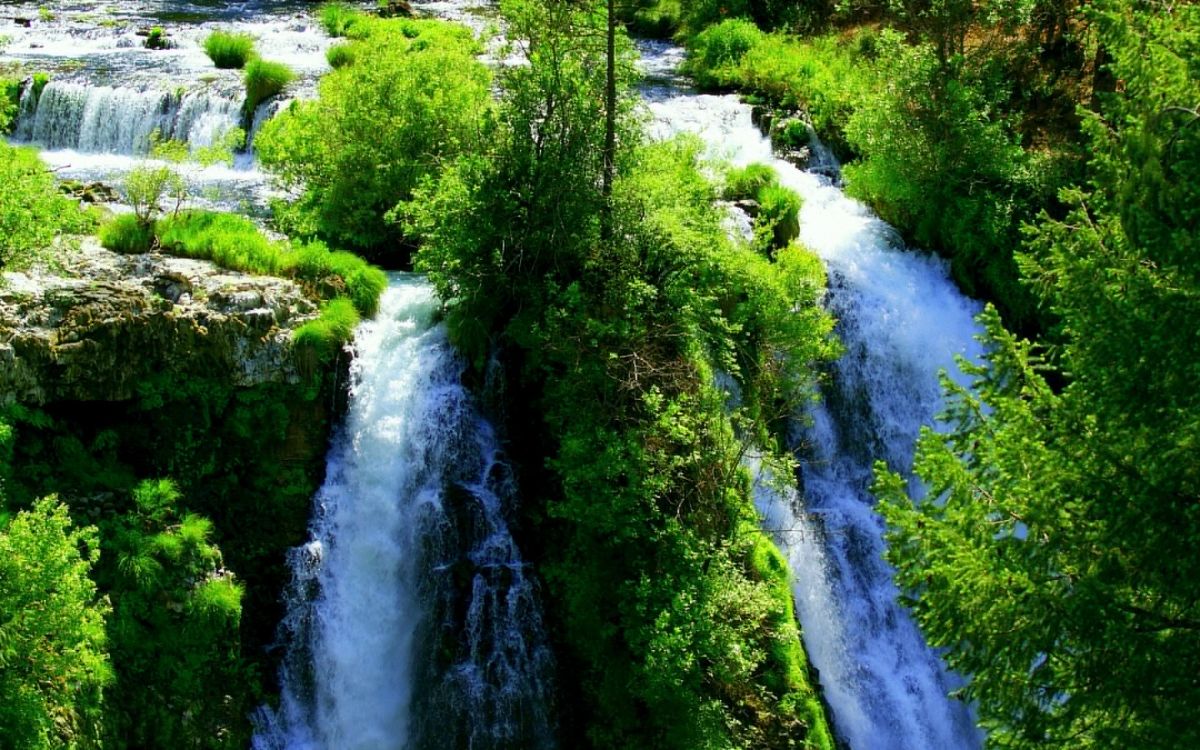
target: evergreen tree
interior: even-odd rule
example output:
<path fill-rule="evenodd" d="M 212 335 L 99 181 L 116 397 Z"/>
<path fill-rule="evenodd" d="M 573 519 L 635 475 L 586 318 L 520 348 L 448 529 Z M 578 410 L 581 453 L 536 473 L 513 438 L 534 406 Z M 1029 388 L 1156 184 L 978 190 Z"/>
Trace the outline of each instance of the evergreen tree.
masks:
<path fill-rule="evenodd" d="M 1122 84 L 1085 123 L 1091 146 L 1090 185 L 1063 194 L 1073 209 L 1061 220 L 1046 217 L 1031 231 L 1022 270 L 1062 323 L 1056 335 L 1062 344 L 1044 355 L 1003 331 L 993 311 L 984 316 L 991 352 L 983 366 L 963 366 L 976 380 L 973 393 L 950 386 L 949 433 L 924 433 L 915 466 L 931 493 L 914 508 L 899 477 L 881 470 L 878 486 L 892 531 L 890 558 L 929 640 L 947 650 L 949 664 L 972 677 L 963 697 L 975 701 L 993 747 L 1109 747 L 1176 748 L 1200 746 L 1194 711 L 1200 699 L 1200 555 L 1200 465 L 1195 458 L 1200 435 L 1200 201 L 1200 10 L 1195 6 L 1136 6 L 1111 0 L 1094 4 L 1091 16 L 1114 60 L 1112 72 Z M 1046 381 L 1047 367 L 1067 384 L 1056 391 Z"/>

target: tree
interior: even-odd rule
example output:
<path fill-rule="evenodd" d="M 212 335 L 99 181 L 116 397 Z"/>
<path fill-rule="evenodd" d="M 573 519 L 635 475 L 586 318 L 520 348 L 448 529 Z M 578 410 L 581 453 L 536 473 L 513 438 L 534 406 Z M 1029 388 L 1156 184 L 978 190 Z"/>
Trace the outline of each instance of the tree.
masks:
<path fill-rule="evenodd" d="M 219 548 L 211 542 L 212 524 L 208 519 L 181 510 L 182 496 L 170 480 L 144 481 L 133 490 L 134 510 L 103 525 L 106 562 L 98 569 L 98 580 L 110 593 L 114 608 L 108 624 L 110 648 L 118 681 L 108 695 L 109 744 L 119 747 L 223 748 L 239 745 L 246 721 L 239 693 L 250 683 L 240 656 L 240 633 L 242 586 L 224 566 Z"/>
<path fill-rule="evenodd" d="M 66 507 L 51 497 L 37 501 L 31 509 L 21 512 L 0 531 L 0 696 L 0 746 L 15 749 L 83 748 L 97 746 L 100 735 L 102 689 L 111 682 L 112 673 L 105 650 L 104 618 L 109 609 L 106 601 L 98 599 L 89 572 L 100 554 L 95 527 L 73 528 Z"/>
<path fill-rule="evenodd" d="M 1046 354 L 1004 332 L 993 310 L 984 315 L 991 352 L 983 366 L 963 366 L 976 379 L 973 392 L 950 386 L 949 433 L 926 432 L 919 442 L 916 472 L 929 485 L 929 499 L 913 507 L 900 477 L 881 470 L 877 487 L 891 528 L 889 557 L 930 642 L 946 649 L 950 665 L 972 677 L 963 697 L 974 701 L 994 747 L 1190 747 L 1200 744 L 1193 716 L 1200 699 L 1196 668 L 1200 658 L 1200 476 L 1194 449 L 1200 441 L 1200 371 L 1194 366 L 1200 327 L 1200 156 L 1200 70 L 1193 64 L 1200 46 L 1200 10 L 1196 6 L 1138 7 L 1105 0 L 1090 11 L 1125 91 L 1103 96 L 1101 114 L 1084 115 L 1091 148 L 1090 185 L 1063 193 L 1072 210 L 1062 220 L 1046 216 L 1030 231 L 1022 271 L 1060 320 L 1057 346 Z M 1047 368 L 1067 384 L 1057 391 L 1046 382 Z"/>
<path fill-rule="evenodd" d="M 300 199 L 290 206 L 277 206 L 277 219 L 292 234 L 320 238 L 332 244 L 375 257 L 397 256 L 407 261 L 402 228 L 388 218 L 389 212 L 412 199 L 413 189 L 459 155 L 476 151 L 484 144 L 485 125 L 491 106 L 491 74 L 475 57 L 478 45 L 467 29 L 440 22 L 401 20 L 375 21 L 361 19 L 353 28 L 364 37 L 353 44 L 355 63 L 343 66 L 322 78 L 318 100 L 295 103 L 264 126 L 254 142 L 261 162 L 288 187 L 300 192 Z"/>

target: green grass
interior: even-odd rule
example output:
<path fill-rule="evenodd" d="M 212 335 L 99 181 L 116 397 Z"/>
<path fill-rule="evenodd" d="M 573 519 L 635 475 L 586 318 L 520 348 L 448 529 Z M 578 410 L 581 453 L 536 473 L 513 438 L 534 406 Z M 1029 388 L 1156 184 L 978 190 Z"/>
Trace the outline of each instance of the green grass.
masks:
<path fill-rule="evenodd" d="M 356 58 L 355 48 L 353 44 L 338 44 L 329 48 L 326 53 L 326 59 L 330 66 L 335 69 L 343 67 L 354 63 Z"/>
<path fill-rule="evenodd" d="M 349 341 L 360 319 L 359 313 L 351 301 L 345 298 L 335 298 L 323 306 L 319 317 L 306 323 L 296 330 L 293 337 L 294 346 L 301 352 L 306 353 L 320 363 L 328 362 L 346 341 Z"/>
<path fill-rule="evenodd" d="M 735 167 L 728 170 L 725 176 L 725 182 L 722 192 L 722 197 L 726 200 L 756 199 L 762 189 L 777 182 L 777 176 L 773 168 L 768 165 L 757 163 L 753 163 L 743 167 Z"/>
<path fill-rule="evenodd" d="M 245 106 L 247 113 L 252 114 L 259 104 L 266 99 L 278 94 L 290 83 L 295 79 L 295 73 L 283 63 L 264 60 L 260 58 L 255 58 L 246 63 L 244 78 L 246 93 L 246 99 Z"/>
<path fill-rule="evenodd" d="M 352 27 L 364 20 L 364 15 L 344 4 L 337 2 L 330 2 L 321 6 L 318 12 L 321 25 L 331 37 L 343 37 L 348 35 Z"/>
<path fill-rule="evenodd" d="M 204 39 L 203 46 L 205 51 L 217 68 L 226 69 L 242 69 L 255 56 L 254 43 L 253 37 L 248 34 L 215 31 Z"/>
<path fill-rule="evenodd" d="M 376 312 L 379 298 L 388 283 L 383 272 L 352 253 L 331 251 L 320 242 L 292 247 L 289 243 L 273 241 L 264 236 L 250 220 L 238 215 L 204 211 L 187 211 L 158 221 L 155 232 L 163 252 L 212 261 L 231 270 L 293 278 L 305 284 L 317 294 L 326 298 L 343 297 L 349 300 L 362 316 L 371 316 Z"/>
<path fill-rule="evenodd" d="M 151 250 L 154 239 L 154 228 L 140 222 L 135 214 L 130 213 L 119 215 L 101 226 L 98 233 L 101 244 L 104 248 L 120 253 L 133 254 L 145 253 Z"/>

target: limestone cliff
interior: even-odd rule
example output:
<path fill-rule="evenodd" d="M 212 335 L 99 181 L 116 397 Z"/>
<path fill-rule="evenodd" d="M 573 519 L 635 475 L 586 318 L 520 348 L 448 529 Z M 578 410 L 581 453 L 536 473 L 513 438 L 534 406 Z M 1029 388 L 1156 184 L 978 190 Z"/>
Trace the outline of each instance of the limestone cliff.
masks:
<path fill-rule="evenodd" d="M 117 401 L 135 397 L 139 383 L 152 375 L 173 374 L 211 377 L 222 372 L 230 386 L 244 387 L 270 383 L 298 383 L 300 378 L 291 343 L 292 330 L 317 315 L 317 304 L 292 280 L 227 271 L 208 262 L 155 254 L 121 255 L 105 250 L 89 238 L 77 250 L 56 256 L 54 263 L 22 273 L 5 273 L 0 286 L 0 405 L 15 401 L 36 405 L 57 401 Z"/>

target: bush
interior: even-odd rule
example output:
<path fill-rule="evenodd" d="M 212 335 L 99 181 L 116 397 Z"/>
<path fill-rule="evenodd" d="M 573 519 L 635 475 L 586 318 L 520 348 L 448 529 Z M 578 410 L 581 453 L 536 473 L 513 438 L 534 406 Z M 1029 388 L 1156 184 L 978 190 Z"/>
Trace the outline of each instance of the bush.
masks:
<path fill-rule="evenodd" d="M 261 102 L 280 93 L 295 77 L 294 72 L 282 63 L 255 58 L 246 63 L 244 79 L 246 91 L 245 112 L 248 117 L 252 117 L 255 110 Z"/>
<path fill-rule="evenodd" d="M 241 69 L 255 56 L 254 39 L 248 34 L 214 31 L 204 40 L 203 45 L 205 51 L 217 68 L 226 69 Z"/>
<path fill-rule="evenodd" d="M 118 253 L 137 254 L 150 252 L 154 243 L 154 226 L 143 222 L 133 213 L 118 215 L 100 227 L 99 232 L 99 240 L 103 247 Z"/>
<path fill-rule="evenodd" d="M 726 173 L 722 197 L 726 200 L 733 200 L 756 199 L 759 193 L 764 187 L 777 183 L 777 176 L 773 168 L 768 165 L 758 163 L 754 163 L 743 167 L 730 168 Z"/>
<path fill-rule="evenodd" d="M 492 104 L 490 71 L 474 57 L 479 47 L 469 30 L 442 21 L 380 20 L 356 28 L 370 31 L 366 38 L 351 45 L 354 54 L 371 64 L 344 66 L 323 77 L 318 100 L 298 102 L 264 124 L 254 145 L 262 165 L 302 195 L 294 204 L 276 206 L 276 220 L 291 236 L 316 237 L 333 245 L 370 253 L 373 259 L 396 253 L 386 262 L 403 266 L 407 249 L 400 226 L 387 218 L 388 213 L 411 198 L 412 189 L 458 155 L 480 144 Z"/>
<path fill-rule="evenodd" d="M 702 88 L 725 86 L 739 82 L 738 66 L 744 56 L 767 36 L 750 21 L 738 19 L 724 21 L 706 29 L 691 39 L 688 44 L 688 59 L 685 68 Z"/>
<path fill-rule="evenodd" d="M 331 37 L 345 37 L 355 25 L 364 20 L 364 15 L 344 4 L 336 2 L 330 2 L 321 6 L 319 10 L 319 17 L 321 25 Z"/>
<path fill-rule="evenodd" d="M 332 68 L 337 69 L 354 63 L 356 58 L 355 48 L 353 44 L 338 44 L 329 48 L 326 53 L 326 59 L 328 63 Z"/>
<path fill-rule="evenodd" d="M 65 197 L 58 191 L 53 177 L 32 149 L 12 147 L 0 141 L 0 267 L 18 265 L 28 262 L 40 251 L 49 247 L 60 234 L 90 232 L 96 224 L 92 215 L 81 211 L 75 202 Z"/>

